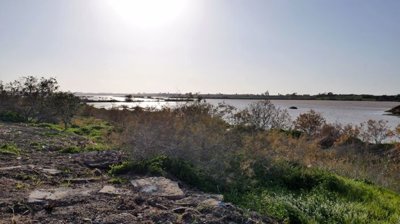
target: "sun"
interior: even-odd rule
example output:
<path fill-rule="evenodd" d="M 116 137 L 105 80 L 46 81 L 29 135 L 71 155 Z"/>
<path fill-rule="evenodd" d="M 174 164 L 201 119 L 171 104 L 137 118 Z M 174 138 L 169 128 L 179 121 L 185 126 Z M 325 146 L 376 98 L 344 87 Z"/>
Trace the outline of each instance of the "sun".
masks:
<path fill-rule="evenodd" d="M 109 3 L 113 11 L 119 16 L 126 22 L 140 28 L 152 28 L 159 27 L 174 23 L 176 21 L 186 12 L 190 0 L 109 0 Z"/>

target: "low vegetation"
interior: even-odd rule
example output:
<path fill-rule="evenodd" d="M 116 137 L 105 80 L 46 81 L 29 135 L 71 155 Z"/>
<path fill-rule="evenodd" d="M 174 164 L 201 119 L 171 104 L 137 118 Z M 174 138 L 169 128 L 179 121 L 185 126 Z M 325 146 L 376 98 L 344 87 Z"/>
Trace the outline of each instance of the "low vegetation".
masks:
<path fill-rule="evenodd" d="M 392 223 L 399 220 L 400 197 L 395 192 L 379 187 L 379 185 L 399 191 L 399 157 L 396 143 L 379 143 L 394 135 L 394 130 L 389 130 L 386 122 L 367 121 L 359 126 L 328 124 L 321 115 L 313 111 L 298 117 L 288 129 L 277 128 L 286 126 L 291 121 L 283 120 L 286 125 L 278 126 L 266 125 L 262 126 L 253 124 L 269 124 L 280 121 L 278 116 L 269 117 L 260 113 L 249 114 L 249 110 L 239 111 L 228 105 L 211 106 L 205 104 L 195 103 L 174 109 L 166 108 L 158 111 L 134 110 L 100 110 L 86 107 L 86 113 L 122 125 L 119 135 L 119 140 L 127 151 L 131 153 L 132 160 L 112 167 L 110 173 L 117 176 L 130 173 L 173 176 L 202 190 L 223 193 L 226 200 L 246 208 L 270 215 L 284 222 L 294 223 Z M 265 114 L 270 109 L 275 114 L 283 111 L 270 106 L 268 101 L 257 104 Z M 250 119 L 243 119 L 248 116 L 255 116 Z"/>
<path fill-rule="evenodd" d="M 2 144 L 4 145 L 0 145 L 0 154 L 10 154 L 18 156 L 20 154 L 20 150 L 16 145 L 10 144 Z"/>

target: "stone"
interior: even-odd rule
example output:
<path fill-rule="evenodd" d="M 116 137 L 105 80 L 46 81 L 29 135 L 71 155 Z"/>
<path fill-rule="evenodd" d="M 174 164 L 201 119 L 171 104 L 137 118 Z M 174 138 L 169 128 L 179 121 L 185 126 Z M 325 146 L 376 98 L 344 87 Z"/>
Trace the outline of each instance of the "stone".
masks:
<path fill-rule="evenodd" d="M 98 192 L 103 194 L 120 195 L 127 195 L 131 193 L 129 190 L 125 189 L 123 189 L 117 188 L 111 185 L 106 185 Z"/>
<path fill-rule="evenodd" d="M 216 207 L 220 205 L 221 203 L 222 202 L 213 198 L 208 198 L 210 199 L 207 199 L 201 202 L 200 205 L 200 206 L 209 207 Z"/>
<path fill-rule="evenodd" d="M 56 188 L 52 189 L 43 189 L 35 190 L 30 193 L 28 197 L 28 202 L 31 203 L 41 202 L 49 200 L 57 201 L 60 200 L 67 198 L 78 196 L 89 196 L 92 191 L 93 193 L 93 189 L 83 188 L 74 189 L 70 188 Z"/>
<path fill-rule="evenodd" d="M 185 197 L 184 193 L 179 186 L 177 182 L 171 180 L 163 177 L 148 177 L 150 178 L 145 178 L 133 180 L 132 179 L 131 183 L 134 187 L 136 189 L 140 192 L 152 195 L 157 196 L 163 197 L 171 199 L 179 199 Z"/>
<path fill-rule="evenodd" d="M 97 176 L 101 176 L 102 174 L 101 170 L 100 170 L 96 168 L 93 170 L 92 171 L 93 175 Z"/>
<path fill-rule="evenodd" d="M 99 192 L 99 193 L 110 194 L 119 194 L 117 189 L 114 186 L 108 185 L 104 186 Z"/>
<path fill-rule="evenodd" d="M 20 169 L 24 167 L 21 166 L 11 166 L 7 167 L 0 167 L 0 171 L 6 171 L 16 169 Z"/>
<path fill-rule="evenodd" d="M 86 183 L 99 181 L 102 179 L 100 178 L 72 178 L 68 179 L 65 179 L 68 181 L 72 183 Z"/>
<path fill-rule="evenodd" d="M 92 223 L 128 223 L 138 223 L 137 220 L 137 218 L 133 215 L 129 213 L 118 213 L 120 214 L 102 215 L 100 216 L 95 219 Z"/>
<path fill-rule="evenodd" d="M 179 207 L 177 208 L 176 208 L 172 210 L 174 213 L 182 214 L 188 209 L 185 207 Z"/>
<path fill-rule="evenodd" d="M 392 113 L 394 115 L 400 115 L 400 105 L 398 106 L 397 106 L 387 111 L 388 112 Z"/>
<path fill-rule="evenodd" d="M 105 151 L 101 151 L 91 152 L 81 153 L 77 159 L 81 161 L 84 165 L 90 168 L 95 168 L 103 170 L 107 169 L 111 166 L 109 165 L 117 164 L 122 162 L 122 153 L 118 151 L 109 150 Z"/>
<path fill-rule="evenodd" d="M 52 175 L 56 175 L 62 173 L 62 171 L 55 169 L 50 168 L 50 169 L 43 168 L 42 170 L 41 168 L 42 171 L 48 174 Z"/>

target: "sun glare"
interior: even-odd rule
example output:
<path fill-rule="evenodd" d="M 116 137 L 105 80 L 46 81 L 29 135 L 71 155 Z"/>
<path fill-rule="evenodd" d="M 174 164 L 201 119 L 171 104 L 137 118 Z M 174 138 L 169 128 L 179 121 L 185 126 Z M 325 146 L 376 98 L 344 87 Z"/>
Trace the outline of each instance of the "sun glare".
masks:
<path fill-rule="evenodd" d="M 151 28 L 163 26 L 170 24 L 174 22 L 180 17 L 184 14 L 187 9 L 190 0 L 109 0 L 111 7 L 115 12 L 119 16 L 128 23 L 141 28 Z"/>

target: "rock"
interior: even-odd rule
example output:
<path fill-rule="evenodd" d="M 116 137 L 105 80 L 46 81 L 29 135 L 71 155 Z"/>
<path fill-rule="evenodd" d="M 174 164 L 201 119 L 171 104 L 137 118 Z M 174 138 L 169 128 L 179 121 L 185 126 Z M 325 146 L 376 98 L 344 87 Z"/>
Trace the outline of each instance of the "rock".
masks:
<path fill-rule="evenodd" d="M 62 173 L 62 171 L 55 169 L 50 168 L 52 169 L 46 169 L 45 168 L 41 169 L 42 171 L 48 174 L 52 175 L 56 175 L 60 173 Z"/>
<path fill-rule="evenodd" d="M 29 165 L 21 166 L 20 165 L 18 166 L 0 167 L 0 171 L 8 171 L 17 169 L 28 170 L 36 170 L 41 171 L 48 174 L 53 175 L 57 175 L 55 174 L 63 173 L 61 171 L 56 169 L 50 168 L 43 168 L 37 167 L 33 165 Z"/>
<path fill-rule="evenodd" d="M 53 189 L 48 189 L 36 190 L 32 191 L 29 195 L 28 200 L 29 203 L 33 203 L 42 202 L 48 200 L 53 200 L 55 201 L 60 200 L 71 197 L 80 196 L 89 196 L 92 191 L 93 193 L 93 189 L 83 188 L 79 189 L 65 188 L 57 188 Z"/>
<path fill-rule="evenodd" d="M 110 185 L 107 185 L 103 187 L 99 192 L 99 193 L 110 194 L 119 194 L 118 190 L 114 187 Z"/>
<path fill-rule="evenodd" d="M 101 217 L 97 217 L 92 223 L 102 223 L 106 224 L 123 223 L 137 223 L 137 218 L 133 215 L 129 213 L 118 213 L 120 214 L 102 215 Z"/>
<path fill-rule="evenodd" d="M 66 181 L 73 183 L 87 183 L 92 182 L 99 181 L 102 179 L 100 178 L 69 178 L 71 179 L 66 179 Z"/>
<path fill-rule="evenodd" d="M 389 112 L 393 114 L 394 115 L 400 115 L 400 105 L 398 106 L 397 106 L 385 112 Z"/>
<path fill-rule="evenodd" d="M 217 194 L 208 194 L 202 193 L 204 194 L 193 194 L 183 199 L 176 201 L 176 205 L 177 204 L 183 207 L 187 207 L 187 206 L 192 207 L 196 207 L 199 205 L 203 205 L 200 207 L 211 206 L 211 207 L 219 205 L 223 200 L 223 195 Z"/>
<path fill-rule="evenodd" d="M 96 168 L 93 170 L 92 171 L 93 175 L 97 176 L 101 176 L 102 174 L 101 170 L 100 170 Z"/>
<path fill-rule="evenodd" d="M 299 109 L 295 106 L 290 106 L 289 109 Z"/>
<path fill-rule="evenodd" d="M 0 171 L 7 171 L 16 169 L 20 169 L 24 167 L 21 166 L 11 166 L 7 167 L 0 167 Z"/>
<path fill-rule="evenodd" d="M 207 207 L 216 207 L 220 205 L 221 201 L 217 200 L 213 198 L 209 198 L 211 199 L 207 199 L 201 202 L 200 205 L 200 206 Z"/>
<path fill-rule="evenodd" d="M 122 162 L 122 155 L 120 151 L 116 151 L 108 150 L 106 151 L 88 152 L 80 154 L 78 158 L 77 159 L 86 166 L 92 168 L 105 169 L 109 169 L 110 165 L 117 164 Z"/>
<path fill-rule="evenodd" d="M 185 207 L 179 207 L 177 208 L 176 208 L 172 210 L 174 213 L 182 214 L 188 209 Z"/>
<path fill-rule="evenodd" d="M 184 213 L 181 218 L 183 223 L 194 223 L 196 219 L 196 218 L 193 214 L 189 213 Z"/>
<path fill-rule="evenodd" d="M 159 196 L 171 199 L 178 199 L 186 197 L 184 193 L 178 185 L 178 183 L 166 178 L 162 177 L 148 177 L 150 178 L 145 178 L 133 180 L 132 179 L 131 183 L 137 190 L 143 193 L 150 194 L 150 195 Z"/>
<path fill-rule="evenodd" d="M 110 185 L 107 185 L 103 187 L 99 192 L 100 193 L 106 194 L 119 195 L 126 195 L 130 193 L 130 191 L 129 190 L 116 188 L 115 187 Z"/>

